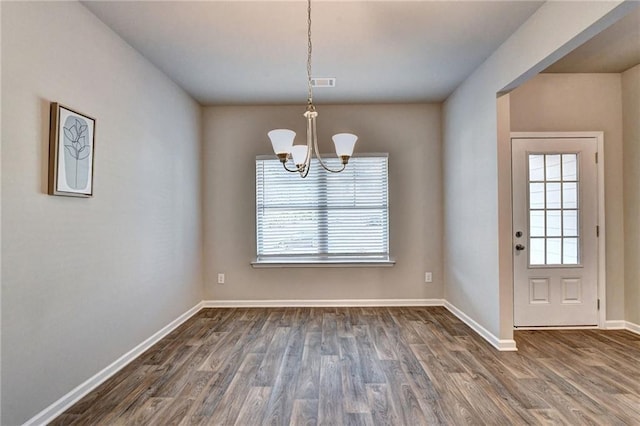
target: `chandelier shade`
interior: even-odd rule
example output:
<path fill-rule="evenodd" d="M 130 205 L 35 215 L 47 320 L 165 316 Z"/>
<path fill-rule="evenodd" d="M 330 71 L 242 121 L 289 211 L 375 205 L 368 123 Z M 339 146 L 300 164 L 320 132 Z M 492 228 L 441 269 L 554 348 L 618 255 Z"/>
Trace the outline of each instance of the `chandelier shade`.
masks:
<path fill-rule="evenodd" d="M 299 167 L 305 164 L 308 153 L 308 147 L 305 145 L 294 145 L 291 150 L 291 154 L 294 164 Z"/>
<path fill-rule="evenodd" d="M 294 131 L 286 129 L 275 129 L 268 132 L 268 137 L 270 138 L 274 151 L 276 155 L 281 154 L 289 154 L 293 145 L 296 134 Z"/>
<path fill-rule="evenodd" d="M 271 141 L 274 152 L 278 157 L 287 172 L 298 172 L 302 178 L 308 176 L 312 156 L 316 157 L 320 165 L 326 170 L 333 173 L 338 173 L 345 169 L 354 150 L 355 144 L 358 138 L 356 135 L 348 133 L 340 133 L 333 136 L 336 154 L 342 161 L 342 168 L 335 170 L 330 168 L 323 162 L 318 148 L 316 122 L 318 114 L 313 103 L 313 92 L 311 68 L 312 50 L 311 27 L 311 0 L 307 0 L 307 40 L 308 44 L 307 57 L 307 80 L 308 94 L 306 110 L 303 115 L 307 119 L 306 140 L 306 145 L 294 145 L 295 132 L 288 129 L 275 129 L 268 132 L 268 136 Z M 290 168 L 287 164 L 291 158 L 294 168 Z"/>
<path fill-rule="evenodd" d="M 348 133 L 339 133 L 332 137 L 335 147 L 336 153 L 340 158 L 347 157 L 351 157 L 353 153 L 354 148 L 358 138 L 356 135 Z"/>

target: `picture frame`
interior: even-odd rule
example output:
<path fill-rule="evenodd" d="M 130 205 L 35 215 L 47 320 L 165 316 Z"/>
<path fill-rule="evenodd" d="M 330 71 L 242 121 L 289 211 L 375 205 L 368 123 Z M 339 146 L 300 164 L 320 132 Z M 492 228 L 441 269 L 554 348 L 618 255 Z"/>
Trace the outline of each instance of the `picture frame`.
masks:
<path fill-rule="evenodd" d="M 58 103 L 52 101 L 50 111 L 50 140 L 48 194 L 53 195 L 79 197 L 93 197 L 93 173 L 94 169 L 95 129 L 96 120 L 91 117 Z"/>

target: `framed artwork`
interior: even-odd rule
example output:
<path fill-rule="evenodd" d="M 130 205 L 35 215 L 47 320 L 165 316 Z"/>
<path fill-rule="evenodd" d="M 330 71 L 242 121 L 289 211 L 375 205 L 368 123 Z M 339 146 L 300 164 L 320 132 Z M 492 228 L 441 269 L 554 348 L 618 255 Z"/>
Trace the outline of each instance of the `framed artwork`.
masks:
<path fill-rule="evenodd" d="M 50 138 L 49 171 L 48 193 L 52 195 L 83 197 L 91 197 L 93 193 L 94 137 L 95 133 L 95 119 L 80 113 L 57 103 L 51 103 L 50 120 Z"/>

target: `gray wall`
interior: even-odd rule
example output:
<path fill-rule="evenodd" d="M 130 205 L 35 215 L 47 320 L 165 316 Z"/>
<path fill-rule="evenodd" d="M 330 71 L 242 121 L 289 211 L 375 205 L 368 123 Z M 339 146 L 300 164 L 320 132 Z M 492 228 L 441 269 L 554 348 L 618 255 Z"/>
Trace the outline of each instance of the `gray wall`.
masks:
<path fill-rule="evenodd" d="M 511 131 L 604 131 L 606 247 L 606 288 L 607 320 L 624 320 L 624 264 L 623 172 L 622 168 L 623 160 L 622 95 L 620 74 L 540 74 L 511 93 Z"/>
<path fill-rule="evenodd" d="M 296 130 L 298 144 L 305 138 L 304 104 L 295 106 L 235 107 L 211 107 L 204 110 L 204 138 L 205 184 L 204 193 L 205 277 L 206 297 L 215 300 L 292 299 L 349 299 L 442 298 L 442 225 L 440 105 L 379 105 L 319 106 L 318 131 L 322 152 L 332 152 L 331 136 L 335 133 L 349 131 L 359 136 L 356 152 L 389 152 L 390 234 L 390 251 L 398 263 L 392 268 L 287 268 L 255 269 L 249 264 L 255 253 L 255 155 L 273 153 L 266 132 L 279 126 Z M 433 271 L 433 284 L 424 284 L 424 271 Z M 218 272 L 226 273 L 226 284 L 218 285 L 215 278 Z"/>
<path fill-rule="evenodd" d="M 443 110 L 443 170 L 445 219 L 444 234 L 445 298 L 494 335 L 502 339 L 511 339 L 513 335 L 513 320 L 510 310 L 502 308 L 512 302 L 512 284 L 501 271 L 505 262 L 510 263 L 510 259 L 499 254 L 510 251 L 502 250 L 504 245 L 511 245 L 511 236 L 499 232 L 499 218 L 509 214 L 511 207 L 507 199 L 498 195 L 509 181 L 498 180 L 498 176 L 509 176 L 510 163 L 498 162 L 498 157 L 503 158 L 504 145 L 498 145 L 497 93 L 516 87 L 594 35 L 604 27 L 618 19 L 634 6 L 617 2 L 546 2 L 446 100 Z"/>
<path fill-rule="evenodd" d="M 640 64 L 622 74 L 623 129 L 624 139 L 624 189 L 625 249 L 625 320 L 640 326 L 640 165 Z"/>
<path fill-rule="evenodd" d="M 77 2 L 2 2 L 2 392 L 2 425 L 14 425 L 26 421 L 198 303 L 202 298 L 201 260 L 200 109 L 196 103 Z M 46 196 L 49 111 L 49 101 L 60 102 L 96 118 L 95 197 L 88 199 Z"/>

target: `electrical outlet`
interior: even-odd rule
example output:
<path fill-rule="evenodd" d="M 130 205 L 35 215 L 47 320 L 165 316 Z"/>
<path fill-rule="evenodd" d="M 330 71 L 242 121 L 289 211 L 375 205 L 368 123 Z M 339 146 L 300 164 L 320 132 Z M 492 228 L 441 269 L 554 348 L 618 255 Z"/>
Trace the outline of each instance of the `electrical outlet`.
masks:
<path fill-rule="evenodd" d="M 223 273 L 218 273 L 217 278 L 218 285 L 219 284 L 224 284 L 225 282 L 225 274 Z"/>
<path fill-rule="evenodd" d="M 430 272 L 425 272 L 425 283 L 431 283 L 432 281 L 432 273 Z"/>

